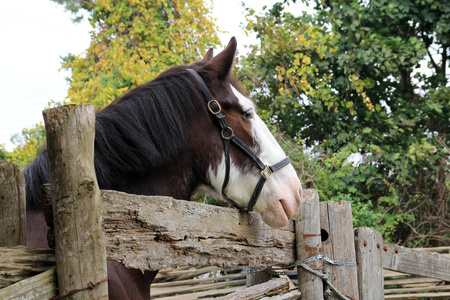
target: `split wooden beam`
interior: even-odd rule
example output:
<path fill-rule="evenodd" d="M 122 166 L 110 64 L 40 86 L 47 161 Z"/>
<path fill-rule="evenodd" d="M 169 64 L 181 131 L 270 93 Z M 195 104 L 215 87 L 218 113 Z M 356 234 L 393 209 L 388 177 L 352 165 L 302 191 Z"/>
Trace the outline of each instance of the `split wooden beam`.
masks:
<path fill-rule="evenodd" d="M 261 269 L 272 266 L 284 267 L 295 263 L 295 243 L 294 224 L 291 220 L 286 227 L 274 229 L 265 224 L 258 213 L 244 213 L 232 208 L 226 208 L 174 199 L 169 197 L 158 197 L 138 196 L 112 191 L 102 191 L 103 209 L 103 222 L 107 243 L 108 259 L 123 263 L 125 266 L 143 270 L 156 270 L 179 266 L 216 266 L 227 269 L 232 269 L 239 265 L 246 265 L 252 268 Z"/>

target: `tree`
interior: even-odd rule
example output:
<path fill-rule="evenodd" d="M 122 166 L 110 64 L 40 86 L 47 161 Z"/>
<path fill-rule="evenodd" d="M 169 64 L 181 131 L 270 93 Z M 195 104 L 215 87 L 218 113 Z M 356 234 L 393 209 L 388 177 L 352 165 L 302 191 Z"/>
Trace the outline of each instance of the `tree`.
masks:
<path fill-rule="evenodd" d="M 248 28 L 257 33 L 260 43 L 252 47 L 252 55 L 241 60 L 242 66 L 239 74 L 255 98 L 264 116 L 294 140 L 295 144 L 310 148 L 313 155 L 295 153 L 310 161 L 302 164 L 307 184 L 318 189 L 323 200 L 352 200 L 356 225 L 370 226 L 382 231 L 387 239 L 409 245 L 438 245 L 449 241 L 449 128 L 450 113 L 448 71 L 450 36 L 450 5 L 441 1 L 402 0 L 392 1 L 379 0 L 373 1 L 339 0 L 337 1 L 316 1 L 316 13 L 312 16 L 304 15 L 299 17 L 284 12 L 284 6 L 279 3 L 263 15 L 257 16 L 249 9 Z M 347 159 L 360 153 L 362 160 L 354 165 Z M 428 61 L 428 69 L 423 72 L 419 65 Z"/>
<path fill-rule="evenodd" d="M 43 124 L 39 123 L 28 129 L 24 128 L 20 134 L 16 134 L 11 138 L 11 142 L 15 145 L 15 147 L 12 152 L 7 151 L 1 144 L 0 146 L 0 160 L 4 160 L 9 161 L 16 164 L 21 168 L 32 162 L 35 158 L 40 149 L 45 146 L 46 140 L 45 128 Z"/>
<path fill-rule="evenodd" d="M 91 33 L 91 44 L 84 54 L 79 55 L 69 54 L 63 58 L 63 68 L 73 71 L 71 77 L 67 79 L 70 83 L 67 97 L 68 103 L 90 103 L 95 105 L 97 109 L 103 108 L 130 89 L 151 80 L 164 70 L 176 65 L 190 63 L 201 58 L 208 48 L 220 44 L 216 33 L 217 29 L 210 14 L 210 10 L 203 0 L 184 1 L 180 0 L 87 0 L 83 1 L 73 0 L 51 0 L 62 5 L 76 17 L 72 21 L 77 22 L 87 15 L 94 30 Z M 38 149 L 45 144 L 45 133 L 41 136 L 41 124 L 33 128 L 25 130 L 15 137 L 17 147 L 10 153 L 0 147 L 0 156 L 24 166 L 35 158 Z"/>
<path fill-rule="evenodd" d="M 219 44 L 215 26 L 211 17 L 209 9 L 201 0 L 188 1 L 178 0 L 135 0 L 131 1 L 117 0 L 80 1 L 68 0 L 52 0 L 65 6 L 68 11 L 78 15 L 82 10 L 89 15 L 89 20 L 94 30 L 91 34 L 91 44 L 84 55 L 76 56 L 71 54 L 63 58 L 64 63 L 63 67 L 72 71 L 67 99 L 73 103 L 92 103 L 98 108 L 102 108 L 130 89 L 152 79 L 161 72 L 175 65 L 190 63 L 200 58 L 208 48 Z M 75 21 L 80 20 L 83 14 L 75 16 Z"/>

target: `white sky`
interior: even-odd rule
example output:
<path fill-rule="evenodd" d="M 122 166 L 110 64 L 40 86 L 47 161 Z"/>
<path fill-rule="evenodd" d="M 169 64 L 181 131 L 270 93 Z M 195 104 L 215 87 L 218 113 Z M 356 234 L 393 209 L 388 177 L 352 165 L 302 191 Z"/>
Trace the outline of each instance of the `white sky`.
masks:
<path fill-rule="evenodd" d="M 72 23 L 70 13 L 64 11 L 62 6 L 48 0 L 16 0 L 14 1 L 2 1 L 0 8 L 0 133 L 0 144 L 5 144 L 7 150 L 11 151 L 13 146 L 10 141 L 12 135 L 39 122 L 43 122 L 42 111 L 47 107 L 50 100 L 61 101 L 66 97 L 68 85 L 64 78 L 70 76 L 70 72 L 60 70 L 61 66 L 60 56 L 64 56 L 68 53 L 80 54 L 89 46 L 90 40 L 89 32 L 91 28 L 88 22 L 77 24 Z M 222 44 L 226 45 L 232 36 L 236 36 L 238 43 L 238 52 L 245 53 L 245 45 L 255 43 L 256 38 L 246 37 L 239 23 L 245 23 L 245 14 L 241 4 L 242 0 L 213 0 L 214 6 L 213 14 L 220 29 L 229 33 L 219 35 Z M 259 13 L 264 5 L 270 7 L 280 0 L 245 0 L 246 6 L 253 8 Z M 306 8 L 301 2 L 291 6 L 289 10 L 298 14 Z M 216 54 L 222 49 L 216 49 Z"/>

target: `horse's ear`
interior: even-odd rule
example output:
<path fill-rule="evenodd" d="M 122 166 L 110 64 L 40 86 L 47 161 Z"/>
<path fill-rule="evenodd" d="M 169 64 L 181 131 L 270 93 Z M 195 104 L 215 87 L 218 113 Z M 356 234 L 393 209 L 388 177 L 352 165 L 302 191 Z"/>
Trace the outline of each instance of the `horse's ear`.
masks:
<path fill-rule="evenodd" d="M 210 48 L 205 55 L 201 61 L 201 62 L 208 63 L 213 57 L 213 48 Z"/>
<path fill-rule="evenodd" d="M 206 67 L 216 74 L 218 78 L 222 80 L 226 78 L 230 72 L 233 66 L 234 59 L 235 53 L 236 55 L 237 42 L 235 37 L 232 37 L 226 48 L 224 50 L 211 60 L 208 63 Z"/>

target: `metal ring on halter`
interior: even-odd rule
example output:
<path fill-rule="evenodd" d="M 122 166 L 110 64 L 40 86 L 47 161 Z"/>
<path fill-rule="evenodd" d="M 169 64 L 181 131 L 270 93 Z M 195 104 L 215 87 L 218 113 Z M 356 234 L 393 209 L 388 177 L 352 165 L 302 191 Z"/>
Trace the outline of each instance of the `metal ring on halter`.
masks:
<path fill-rule="evenodd" d="M 222 129 L 221 131 L 221 135 L 223 139 L 230 139 L 234 134 L 233 129 L 229 127 L 225 128 L 227 129 Z M 226 130 L 230 132 L 230 135 L 226 136 L 225 137 L 224 133 Z"/>

